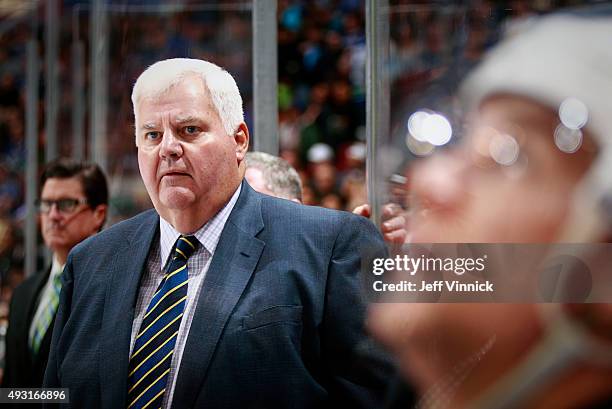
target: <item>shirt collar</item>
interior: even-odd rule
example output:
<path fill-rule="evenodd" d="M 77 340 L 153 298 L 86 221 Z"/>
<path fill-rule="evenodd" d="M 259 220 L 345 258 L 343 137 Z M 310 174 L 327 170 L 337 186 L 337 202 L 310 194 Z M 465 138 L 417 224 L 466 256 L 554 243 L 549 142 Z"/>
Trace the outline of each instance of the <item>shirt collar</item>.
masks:
<path fill-rule="evenodd" d="M 213 255 L 226 222 L 237 201 L 241 191 L 242 184 L 240 184 L 231 198 L 224 207 L 203 226 L 193 234 L 209 254 Z M 160 216 L 160 251 L 162 266 L 164 266 L 176 241 L 181 234 L 167 221 Z"/>
<path fill-rule="evenodd" d="M 53 255 L 52 260 L 52 264 L 50 272 L 50 276 L 53 277 L 60 275 L 63 271 L 65 264 L 60 264 L 60 263 L 55 255 Z"/>

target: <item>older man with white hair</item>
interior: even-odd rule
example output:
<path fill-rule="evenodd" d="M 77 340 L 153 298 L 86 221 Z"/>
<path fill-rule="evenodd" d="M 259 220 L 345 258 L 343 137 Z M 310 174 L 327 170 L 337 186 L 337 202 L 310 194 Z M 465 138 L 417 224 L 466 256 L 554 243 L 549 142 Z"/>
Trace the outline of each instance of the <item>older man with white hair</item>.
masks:
<path fill-rule="evenodd" d="M 386 360 L 366 337 L 363 327 L 365 309 L 359 282 L 361 251 L 384 251 L 382 239 L 370 221 L 352 214 L 305 206 L 257 193 L 243 180 L 250 133 L 243 119 L 242 102 L 237 85 L 229 73 L 210 62 L 188 59 L 171 59 L 152 64 L 137 80 L 132 96 L 140 173 L 155 208 L 117 225 L 74 249 L 67 262 L 62 293 L 45 382 L 48 387 L 69 387 L 71 408 L 262 408 L 377 407 L 383 394 L 388 366 Z"/>

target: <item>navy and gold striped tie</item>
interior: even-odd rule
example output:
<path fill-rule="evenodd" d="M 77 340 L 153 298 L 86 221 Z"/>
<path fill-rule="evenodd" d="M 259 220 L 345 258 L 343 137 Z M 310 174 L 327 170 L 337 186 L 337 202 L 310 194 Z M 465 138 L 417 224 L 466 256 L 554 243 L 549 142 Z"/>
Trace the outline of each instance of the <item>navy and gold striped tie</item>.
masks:
<path fill-rule="evenodd" d="M 198 240 L 193 236 L 180 236 L 175 245 L 172 258 L 168 266 L 164 277 L 152 299 L 146 311 L 136 338 L 129 364 L 128 385 L 128 409 L 141 409 L 148 408 L 157 409 L 161 407 L 167 384 L 171 361 L 178 334 L 179 327 L 186 303 L 188 275 L 187 260 L 199 244 Z"/>

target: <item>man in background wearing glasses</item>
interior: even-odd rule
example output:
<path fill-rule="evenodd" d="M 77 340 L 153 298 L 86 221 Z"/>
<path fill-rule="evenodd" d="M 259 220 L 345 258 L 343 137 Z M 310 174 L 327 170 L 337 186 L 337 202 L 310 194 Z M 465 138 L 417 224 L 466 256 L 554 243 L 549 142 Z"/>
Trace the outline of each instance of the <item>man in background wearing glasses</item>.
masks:
<path fill-rule="evenodd" d="M 106 218 L 108 195 L 107 183 L 104 175 L 97 165 L 78 162 L 68 159 L 58 159 L 48 164 L 43 171 L 41 179 L 41 195 L 36 204 L 41 216 L 41 231 L 46 246 L 52 251 L 53 257 L 50 267 L 28 278 L 14 290 L 10 306 L 8 329 L 6 339 L 6 365 L 2 387 L 41 387 L 48 358 L 52 330 L 61 288 L 61 276 L 68 253 L 78 243 L 101 230 Z"/>

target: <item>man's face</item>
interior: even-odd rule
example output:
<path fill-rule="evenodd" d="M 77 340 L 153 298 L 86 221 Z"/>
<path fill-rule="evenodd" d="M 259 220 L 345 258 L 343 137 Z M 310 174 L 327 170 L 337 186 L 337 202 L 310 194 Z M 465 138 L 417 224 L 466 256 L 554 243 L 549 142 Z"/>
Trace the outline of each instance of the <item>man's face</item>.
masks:
<path fill-rule="evenodd" d="M 548 242 L 556 240 L 568 211 L 573 190 L 592 160 L 592 153 L 584 149 L 572 154 L 563 153 L 555 146 L 553 136 L 555 128 L 559 123 L 559 118 L 552 110 L 526 99 L 510 96 L 499 96 L 488 100 L 482 107 L 478 116 L 461 148 L 434 158 L 414 170 L 412 183 L 414 198 L 411 226 L 414 242 L 492 242 Z M 513 164 L 504 165 L 495 161 L 510 160 L 517 157 Z"/>
<path fill-rule="evenodd" d="M 139 168 L 146 188 L 157 211 L 167 220 L 173 219 L 168 214 L 214 207 L 218 207 L 227 201 L 240 182 L 240 176 L 238 166 L 244 157 L 248 144 L 248 134 L 244 125 L 240 126 L 235 135 L 228 135 L 201 79 L 195 76 L 188 76 L 163 94 L 153 97 L 145 97 L 136 105 L 136 132 Z"/>
<path fill-rule="evenodd" d="M 61 252 L 66 253 L 78 243 L 97 232 L 104 221 L 105 211 L 105 206 L 100 205 L 98 209 L 92 209 L 87 203 L 80 203 L 71 211 L 60 211 L 57 205 L 52 205 L 49 211 L 41 214 L 41 225 L 43 238 L 46 246 L 56 253 Z M 74 199 L 80 201 L 86 200 L 80 180 L 76 177 L 70 178 L 50 178 L 46 180 L 41 193 L 41 201 L 55 201 L 65 199 Z"/>
<path fill-rule="evenodd" d="M 574 188 L 591 162 L 593 154 L 583 147 L 574 154 L 563 153 L 554 145 L 553 132 L 559 121 L 555 113 L 536 103 L 516 97 L 500 96 L 487 101 L 482 107 L 472 131 L 457 151 L 434 158 L 415 169 L 412 182 L 415 204 L 410 225 L 414 242 L 482 243 L 509 242 L 551 242 L 557 239 L 569 209 Z M 464 397 L 477 394 L 502 372 L 515 365 L 541 334 L 541 322 L 536 306 L 525 304 L 402 304 L 381 303 L 372 307 L 369 326 L 377 336 L 398 355 L 401 365 L 423 391 L 437 382 L 454 374 L 461 379 L 457 371 L 474 363 L 461 386 Z M 496 135 L 511 135 L 518 143 L 520 151 L 517 163 L 509 166 L 501 165 L 483 153 Z"/>

